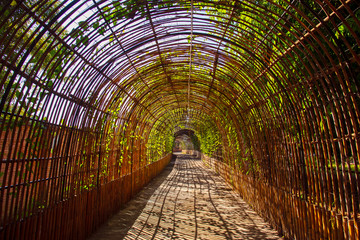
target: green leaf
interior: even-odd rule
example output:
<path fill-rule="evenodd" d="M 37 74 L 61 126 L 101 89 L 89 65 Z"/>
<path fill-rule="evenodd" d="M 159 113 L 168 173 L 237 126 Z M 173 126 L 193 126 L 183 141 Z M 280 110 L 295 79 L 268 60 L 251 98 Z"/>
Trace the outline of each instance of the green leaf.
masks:
<path fill-rule="evenodd" d="M 24 157 L 24 153 L 22 152 L 18 152 L 18 156 L 19 158 L 23 158 Z"/>
<path fill-rule="evenodd" d="M 39 100 L 35 97 L 30 97 L 29 96 L 28 101 L 32 103 L 36 103 L 37 100 Z"/>
<path fill-rule="evenodd" d="M 52 81 L 48 81 L 46 85 L 47 87 L 51 88 L 54 84 Z"/>
<path fill-rule="evenodd" d="M 88 36 L 82 36 L 81 39 L 82 45 L 83 43 L 86 47 L 89 43 L 89 39 Z"/>
<path fill-rule="evenodd" d="M 80 20 L 79 25 L 83 30 L 84 28 L 84 31 L 87 31 L 89 26 L 88 27 L 88 23 L 85 21 L 81 21 Z"/>
<path fill-rule="evenodd" d="M 17 192 L 14 191 L 14 192 L 9 193 L 9 195 L 12 195 L 13 197 L 17 197 Z"/>
<path fill-rule="evenodd" d="M 80 34 L 78 30 L 79 29 L 74 28 L 74 30 L 73 28 L 69 35 L 73 38 L 77 38 Z"/>
<path fill-rule="evenodd" d="M 25 86 L 29 88 L 33 85 L 32 84 L 30 81 L 25 81 Z"/>
<path fill-rule="evenodd" d="M 95 22 L 92 26 L 96 31 L 99 27 L 99 22 Z"/>
<path fill-rule="evenodd" d="M 23 93 L 18 90 L 15 92 L 15 94 L 17 98 L 21 98 L 23 95 Z"/>
<path fill-rule="evenodd" d="M 319 125 L 320 132 L 323 132 L 324 130 L 324 126 L 323 121 L 321 118 Z"/>
<path fill-rule="evenodd" d="M 32 173 L 32 169 L 30 168 L 30 164 L 26 164 L 25 166 L 26 170 Z"/>
<path fill-rule="evenodd" d="M 45 92 L 41 92 L 40 95 L 40 99 L 44 99 L 44 97 L 48 94 Z"/>

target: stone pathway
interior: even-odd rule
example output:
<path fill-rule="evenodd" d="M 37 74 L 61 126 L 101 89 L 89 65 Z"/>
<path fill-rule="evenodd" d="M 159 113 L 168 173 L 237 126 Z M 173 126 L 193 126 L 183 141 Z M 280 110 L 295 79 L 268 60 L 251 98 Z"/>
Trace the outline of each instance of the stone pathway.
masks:
<path fill-rule="evenodd" d="M 89 238 L 90 240 L 137 239 L 234 239 L 281 239 L 276 232 L 255 213 L 224 181 L 219 175 L 204 166 L 203 162 L 188 155 L 178 155 L 177 159 L 169 164 L 165 170 L 146 187 L 117 214 L 105 224 L 93 235 Z"/>

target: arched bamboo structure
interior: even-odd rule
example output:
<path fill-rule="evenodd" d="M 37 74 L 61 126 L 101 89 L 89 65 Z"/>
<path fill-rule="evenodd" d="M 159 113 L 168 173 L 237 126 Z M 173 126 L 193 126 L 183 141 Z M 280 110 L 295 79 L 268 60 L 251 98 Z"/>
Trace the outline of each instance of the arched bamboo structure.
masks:
<path fill-rule="evenodd" d="M 170 159 L 175 132 L 185 128 L 194 131 L 200 142 L 204 160 L 222 174 L 259 213 L 288 238 L 305 239 L 359 239 L 360 169 L 359 165 L 360 65 L 360 5 L 358 0 L 251 0 L 213 1 L 127 0 L 123 1 L 97 0 L 70 1 L 44 0 L 4 0 L 0 5 L 0 76 L 1 94 L 0 111 L 1 146 L 0 195 L 1 239 L 84 239 L 162 169 Z"/>

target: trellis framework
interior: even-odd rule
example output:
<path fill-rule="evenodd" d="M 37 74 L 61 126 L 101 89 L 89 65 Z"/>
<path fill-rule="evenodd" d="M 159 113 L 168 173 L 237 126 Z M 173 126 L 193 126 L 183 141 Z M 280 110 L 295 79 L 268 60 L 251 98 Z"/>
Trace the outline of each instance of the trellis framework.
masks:
<path fill-rule="evenodd" d="M 291 1 L 270 0 L 266 1 L 111 1 L 103 0 L 81 1 L 9 1 L 1 5 L 0 16 L 1 146 L 1 185 L 0 192 L 2 233 L 4 237 L 23 236 L 31 232 L 33 238 L 83 238 L 154 176 L 168 162 L 175 132 L 181 129 L 191 129 L 198 135 L 205 161 L 217 168 L 259 212 L 288 237 L 341 239 L 359 236 L 359 150 L 360 6 L 357 0 Z M 57 222 L 69 219 L 83 229 L 77 230 Z M 93 212 L 84 215 L 82 210 L 98 205 Z M 263 199 L 256 198 L 257 194 L 263 194 Z M 119 201 L 110 200 L 109 194 Z"/>

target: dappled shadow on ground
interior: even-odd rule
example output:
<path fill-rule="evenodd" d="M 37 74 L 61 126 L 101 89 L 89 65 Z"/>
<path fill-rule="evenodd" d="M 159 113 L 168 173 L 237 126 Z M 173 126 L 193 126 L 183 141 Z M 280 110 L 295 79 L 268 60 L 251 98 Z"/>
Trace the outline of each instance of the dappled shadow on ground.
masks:
<path fill-rule="evenodd" d="M 147 186 L 116 215 L 94 234 L 90 239 L 94 240 L 103 239 L 279 239 L 277 233 L 254 212 L 217 174 L 204 166 L 201 160 L 190 155 L 177 155 L 176 160 L 171 162 L 164 172 Z"/>

